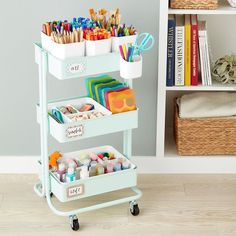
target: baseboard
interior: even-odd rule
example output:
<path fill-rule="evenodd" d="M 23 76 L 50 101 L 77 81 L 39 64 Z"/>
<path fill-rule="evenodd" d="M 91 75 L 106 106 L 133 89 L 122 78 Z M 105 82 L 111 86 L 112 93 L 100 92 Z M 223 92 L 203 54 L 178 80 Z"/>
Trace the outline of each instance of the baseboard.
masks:
<path fill-rule="evenodd" d="M 146 156 L 137 156 L 132 158 L 132 160 L 138 167 L 138 173 L 146 173 L 169 174 L 204 174 L 236 174 L 236 158 L 179 158 L 171 158 L 169 157 L 161 158 Z M 29 174 L 38 172 L 37 163 L 39 156 L 0 156 L 0 173 L 14 173 Z"/>

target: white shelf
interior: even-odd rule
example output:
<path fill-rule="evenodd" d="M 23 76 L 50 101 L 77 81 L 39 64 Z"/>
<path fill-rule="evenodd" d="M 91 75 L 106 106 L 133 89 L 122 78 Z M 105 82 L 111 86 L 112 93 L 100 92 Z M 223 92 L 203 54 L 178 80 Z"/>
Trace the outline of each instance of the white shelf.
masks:
<path fill-rule="evenodd" d="M 169 7 L 168 12 L 170 14 L 194 14 L 211 15 L 236 15 L 236 8 L 231 7 L 227 1 L 220 1 L 219 6 L 216 10 L 203 10 L 185 9 L 170 9 Z"/>
<path fill-rule="evenodd" d="M 215 83 L 211 86 L 205 86 L 201 85 L 195 86 L 174 86 L 170 87 L 166 86 L 166 91 L 236 91 L 236 85 L 229 84 L 225 84 Z"/>

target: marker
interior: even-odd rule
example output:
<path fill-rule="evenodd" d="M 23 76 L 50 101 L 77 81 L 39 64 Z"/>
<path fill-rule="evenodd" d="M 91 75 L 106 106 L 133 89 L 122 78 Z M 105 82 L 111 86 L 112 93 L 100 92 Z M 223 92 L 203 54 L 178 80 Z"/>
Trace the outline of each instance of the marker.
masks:
<path fill-rule="evenodd" d="M 127 49 L 125 44 L 123 44 L 123 49 L 124 55 L 124 59 L 127 60 Z"/>

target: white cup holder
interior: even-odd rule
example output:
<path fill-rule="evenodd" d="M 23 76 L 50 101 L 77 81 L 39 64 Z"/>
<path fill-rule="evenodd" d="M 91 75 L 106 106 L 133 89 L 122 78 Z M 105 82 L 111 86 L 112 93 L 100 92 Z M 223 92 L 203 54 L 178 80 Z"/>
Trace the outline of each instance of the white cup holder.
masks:
<path fill-rule="evenodd" d="M 133 62 L 128 62 L 121 57 L 120 58 L 120 76 L 125 79 L 133 79 L 140 78 L 142 75 L 142 56 L 134 56 L 133 59 L 134 59 Z"/>

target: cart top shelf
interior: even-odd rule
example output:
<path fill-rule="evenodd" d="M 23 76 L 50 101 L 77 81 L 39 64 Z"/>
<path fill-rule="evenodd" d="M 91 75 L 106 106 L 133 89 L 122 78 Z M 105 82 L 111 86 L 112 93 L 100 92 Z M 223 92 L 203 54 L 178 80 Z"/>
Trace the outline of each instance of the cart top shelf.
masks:
<path fill-rule="evenodd" d="M 63 60 L 57 58 L 42 48 L 41 43 L 34 43 L 35 47 L 35 62 L 39 65 L 41 54 L 43 51 L 47 52 L 48 68 L 49 73 L 53 75 L 58 79 L 62 80 L 81 77 L 94 75 L 101 74 L 118 71 L 120 70 L 119 59 L 119 53 L 114 52 L 102 55 L 96 56 L 92 56 L 76 57 Z"/>

